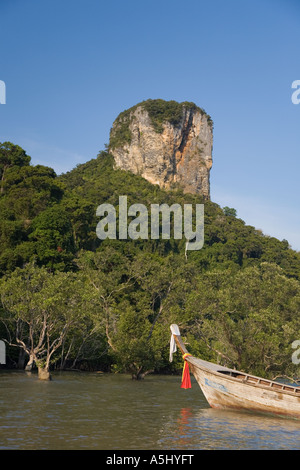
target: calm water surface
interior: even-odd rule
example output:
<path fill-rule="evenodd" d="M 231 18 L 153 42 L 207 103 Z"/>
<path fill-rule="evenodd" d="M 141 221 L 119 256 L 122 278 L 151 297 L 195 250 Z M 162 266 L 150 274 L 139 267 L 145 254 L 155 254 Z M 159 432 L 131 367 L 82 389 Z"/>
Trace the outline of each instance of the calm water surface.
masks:
<path fill-rule="evenodd" d="M 273 418 L 245 413 L 218 411 L 209 407 L 197 383 L 192 379 L 192 390 L 180 390 L 180 377 L 170 376 L 148 376 L 141 382 L 132 381 L 129 376 L 94 373 L 79 373 L 67 372 L 54 374 L 51 382 L 39 382 L 36 375 L 23 372 L 9 372 L 0 370 L 0 449 L 52 449 L 146 450 L 159 450 L 250 449 L 300 449 L 300 422 L 281 418 Z"/>

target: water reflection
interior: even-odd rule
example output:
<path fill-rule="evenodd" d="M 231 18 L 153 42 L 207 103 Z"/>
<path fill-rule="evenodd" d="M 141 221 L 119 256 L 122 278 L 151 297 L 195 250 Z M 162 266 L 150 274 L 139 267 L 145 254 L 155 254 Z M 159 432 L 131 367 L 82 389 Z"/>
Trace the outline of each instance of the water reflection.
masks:
<path fill-rule="evenodd" d="M 178 441 L 177 443 L 178 447 L 182 448 L 186 448 L 190 445 L 188 429 L 189 429 L 189 423 L 191 423 L 193 419 L 193 415 L 194 415 L 191 408 L 189 408 L 185 407 L 180 410 L 180 414 L 177 420 L 178 426 Z"/>
<path fill-rule="evenodd" d="M 174 423 L 167 423 L 163 433 L 166 437 L 161 440 L 161 445 L 167 448 L 181 449 L 208 450 L 222 450 L 226 449 L 237 450 L 245 449 L 250 450 L 292 449 L 295 450 L 300 450 L 300 422 L 286 419 L 233 411 L 217 410 L 210 408 L 202 409 L 195 411 L 190 408 L 182 408 L 177 424 L 177 428 L 174 430 Z"/>
<path fill-rule="evenodd" d="M 129 376 L 102 374 L 68 373 L 55 374 L 53 382 L 40 382 L 35 375 L 27 375 L 21 372 L 12 372 L 0 371 L 0 449 L 104 449 L 111 450 L 150 449 L 154 450 L 161 449 L 300 449 L 300 422 L 277 418 L 214 410 L 209 407 L 197 384 L 193 382 L 192 390 L 180 390 L 180 377 L 149 376 L 143 381 L 138 382 L 130 380 Z"/>

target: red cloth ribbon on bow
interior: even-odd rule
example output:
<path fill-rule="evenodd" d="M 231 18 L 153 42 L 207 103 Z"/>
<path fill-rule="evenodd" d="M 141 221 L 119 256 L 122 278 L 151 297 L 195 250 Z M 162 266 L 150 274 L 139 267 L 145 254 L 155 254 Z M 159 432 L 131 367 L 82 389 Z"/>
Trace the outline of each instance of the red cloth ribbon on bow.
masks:
<path fill-rule="evenodd" d="M 191 383 L 189 369 L 189 365 L 187 361 L 184 359 L 188 356 L 191 356 L 191 354 L 187 353 L 183 354 L 184 364 L 182 375 L 182 379 L 181 388 L 187 389 L 191 388 Z"/>

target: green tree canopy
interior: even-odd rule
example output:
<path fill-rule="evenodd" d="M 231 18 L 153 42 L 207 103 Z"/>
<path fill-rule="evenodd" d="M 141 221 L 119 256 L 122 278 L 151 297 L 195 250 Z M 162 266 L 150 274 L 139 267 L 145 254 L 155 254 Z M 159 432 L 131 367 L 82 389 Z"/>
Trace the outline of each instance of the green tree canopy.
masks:
<path fill-rule="evenodd" d="M 35 242 L 35 248 L 37 256 L 37 260 L 39 264 L 53 269 L 64 269 L 71 268 L 71 263 L 74 253 L 74 242 L 72 226 L 68 214 L 61 205 L 56 204 L 47 208 L 36 217 L 35 218 L 32 224 L 32 231 L 28 238 Z"/>
<path fill-rule="evenodd" d="M 7 169 L 16 166 L 21 167 L 25 165 L 29 165 L 31 159 L 21 147 L 10 142 L 4 142 L 0 144 L 0 179 L 1 183 L 0 188 L 0 193 L 2 194 L 4 190 L 4 183 Z"/>
<path fill-rule="evenodd" d="M 49 378 L 49 369 L 51 360 L 55 359 L 55 355 L 65 340 L 67 335 L 76 328 L 80 331 L 82 322 L 90 307 L 89 299 L 86 295 L 83 278 L 70 272 L 66 273 L 58 272 L 54 274 L 49 272 L 45 267 L 40 268 L 31 264 L 22 269 L 18 268 L 10 275 L 3 277 L 0 281 L 0 295 L 3 311 L 1 320 L 6 325 L 6 329 L 9 334 L 9 344 L 21 347 L 27 353 L 30 363 L 35 362 L 38 366 L 40 378 Z"/>
<path fill-rule="evenodd" d="M 198 338 L 206 351 L 207 357 L 212 360 L 242 370 L 249 371 L 262 376 L 297 372 L 291 358 L 292 351 L 291 346 L 292 342 L 298 338 L 300 323 L 298 312 L 300 307 L 300 284 L 298 280 L 291 279 L 284 275 L 283 270 L 274 264 L 263 263 L 259 266 L 249 267 L 239 272 L 233 272 L 229 269 L 222 272 L 212 271 L 198 278 L 197 287 L 189 296 L 188 305 L 194 338 Z"/>

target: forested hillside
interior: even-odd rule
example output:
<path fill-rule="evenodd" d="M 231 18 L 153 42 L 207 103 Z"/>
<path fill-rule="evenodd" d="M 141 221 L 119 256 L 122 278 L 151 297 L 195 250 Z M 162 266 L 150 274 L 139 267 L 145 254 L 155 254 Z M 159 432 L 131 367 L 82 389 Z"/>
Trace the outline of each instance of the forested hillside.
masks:
<path fill-rule="evenodd" d="M 53 169 L 40 165 L 32 166 L 25 150 L 8 142 L 0 144 L 0 253 L 1 337 L 7 341 L 10 365 L 17 366 L 35 363 L 40 369 L 73 368 L 125 371 L 139 378 L 151 371 L 169 372 L 181 367 L 182 360 L 179 356 L 171 366 L 168 360 L 171 323 L 178 323 L 191 351 L 205 358 L 265 376 L 297 373 L 297 368 L 292 362 L 292 341 L 299 339 L 300 275 L 300 253 L 291 250 L 287 241 L 279 241 L 246 224 L 237 217 L 233 208 L 222 208 L 210 201 L 204 201 L 198 196 L 185 194 L 179 189 L 165 191 L 138 176 L 113 168 L 113 158 L 104 150 L 95 158 L 58 177 Z M 96 234 L 97 218 L 95 209 L 105 201 L 118 208 L 119 195 L 128 195 L 128 204 L 205 204 L 205 237 L 203 249 L 185 252 L 185 240 L 130 240 L 100 240 Z"/>

